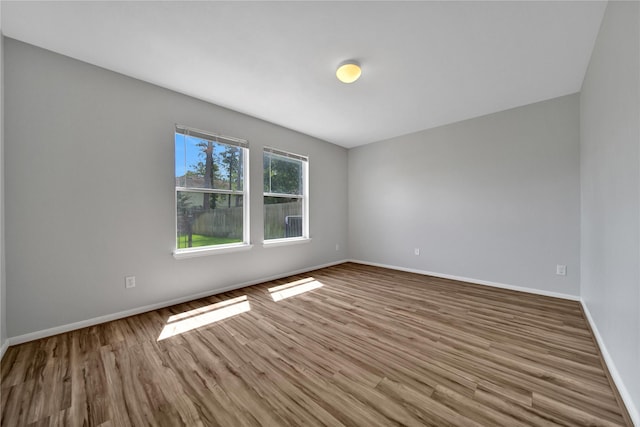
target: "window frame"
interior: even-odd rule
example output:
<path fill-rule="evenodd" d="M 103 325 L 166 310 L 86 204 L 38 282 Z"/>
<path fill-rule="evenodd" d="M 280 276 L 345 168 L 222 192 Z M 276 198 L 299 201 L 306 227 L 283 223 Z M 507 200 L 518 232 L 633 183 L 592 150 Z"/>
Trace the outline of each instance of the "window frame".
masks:
<path fill-rule="evenodd" d="M 263 246 L 268 247 L 273 247 L 291 244 L 311 242 L 310 232 L 309 185 L 309 157 L 267 146 L 263 146 L 263 167 L 262 171 L 263 181 L 263 192 L 262 196 L 263 204 L 263 234 L 265 229 L 264 218 L 264 198 L 267 197 L 293 198 L 302 200 L 302 236 L 288 237 L 268 239 L 263 235 Z M 293 194 L 266 192 L 264 190 L 264 156 L 266 153 L 301 162 L 302 170 L 302 194 Z"/>
<path fill-rule="evenodd" d="M 252 248 L 250 237 L 250 220 L 249 161 L 250 153 L 248 140 L 228 136 L 176 124 L 174 128 L 174 232 L 174 245 L 173 256 L 177 259 L 201 256 L 217 253 L 233 252 Z M 242 196 L 243 220 L 243 237 L 241 242 L 202 246 L 187 248 L 178 248 L 177 238 L 178 234 L 178 192 L 187 192 L 204 193 L 217 195 L 221 194 L 231 196 L 235 195 Z M 210 188 L 179 186 L 175 178 L 176 163 L 175 140 L 177 134 L 181 134 L 185 137 L 190 136 L 220 144 L 239 148 L 242 152 L 242 190 L 234 190 Z"/>

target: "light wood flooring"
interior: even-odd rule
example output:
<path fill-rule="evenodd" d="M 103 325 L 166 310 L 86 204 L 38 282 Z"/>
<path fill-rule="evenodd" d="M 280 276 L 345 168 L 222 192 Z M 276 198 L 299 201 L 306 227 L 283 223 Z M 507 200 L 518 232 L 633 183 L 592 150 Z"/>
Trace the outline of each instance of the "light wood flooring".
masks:
<path fill-rule="evenodd" d="M 98 426 L 377 426 L 542 426 L 631 425 L 613 390 L 579 303 L 356 264 L 347 263 L 67 333 L 9 348 L 1 362 L 2 426 Z"/>

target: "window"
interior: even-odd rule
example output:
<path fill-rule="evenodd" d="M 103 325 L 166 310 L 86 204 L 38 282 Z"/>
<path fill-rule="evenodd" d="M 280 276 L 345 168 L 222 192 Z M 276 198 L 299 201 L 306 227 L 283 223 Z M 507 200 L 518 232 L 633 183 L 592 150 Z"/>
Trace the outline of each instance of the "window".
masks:
<path fill-rule="evenodd" d="M 304 238 L 309 238 L 308 203 L 308 158 L 303 156 L 289 153 L 270 148 L 265 148 L 263 156 L 264 196 L 264 240 L 273 242 L 279 239 Z"/>
<path fill-rule="evenodd" d="M 213 134 L 176 125 L 175 136 L 176 241 L 176 253 L 193 251 L 193 248 L 215 248 L 249 245 L 248 212 L 248 186 L 245 180 L 245 173 L 248 169 L 248 141 Z"/>

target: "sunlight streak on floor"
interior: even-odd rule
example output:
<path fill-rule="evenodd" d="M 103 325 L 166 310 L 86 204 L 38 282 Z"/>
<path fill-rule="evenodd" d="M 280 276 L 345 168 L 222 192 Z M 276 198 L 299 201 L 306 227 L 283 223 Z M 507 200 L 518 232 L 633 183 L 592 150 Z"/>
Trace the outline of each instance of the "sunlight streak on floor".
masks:
<path fill-rule="evenodd" d="M 274 287 L 269 289 L 272 298 L 275 302 L 310 291 L 322 287 L 323 285 L 312 277 L 310 277 Z"/>
<path fill-rule="evenodd" d="M 247 295 L 224 301 L 207 306 L 171 316 L 168 320 L 167 324 L 163 329 L 157 341 L 163 340 L 216 322 L 251 310 Z"/>
<path fill-rule="evenodd" d="M 240 297 L 234 298 L 216 303 L 199 308 L 188 311 L 174 315 L 168 318 L 168 323 L 169 323 L 211 311 L 230 305 L 238 303 L 238 302 L 247 301 L 247 296 L 242 296 Z"/>

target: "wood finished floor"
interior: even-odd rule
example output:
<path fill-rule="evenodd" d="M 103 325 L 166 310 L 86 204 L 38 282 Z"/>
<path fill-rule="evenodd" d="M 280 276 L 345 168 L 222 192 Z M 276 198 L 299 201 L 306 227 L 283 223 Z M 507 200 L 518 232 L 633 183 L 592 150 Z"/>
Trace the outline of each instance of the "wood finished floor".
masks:
<path fill-rule="evenodd" d="M 1 362 L 2 426 L 102 425 L 107 426 L 319 426 L 468 426 L 631 425 L 608 380 L 579 303 L 355 264 L 347 263 L 67 333 L 9 348 Z"/>

